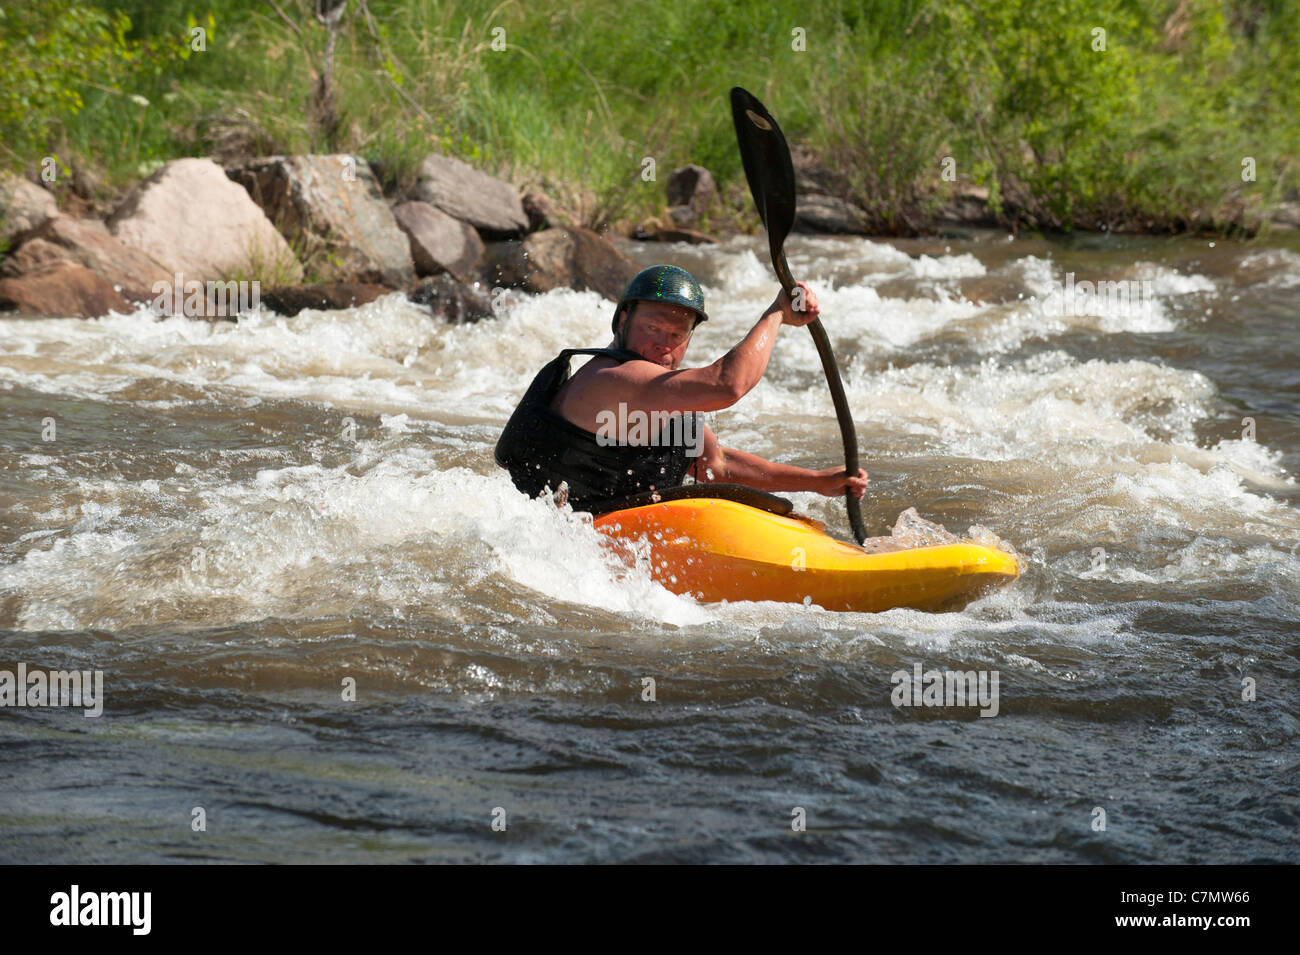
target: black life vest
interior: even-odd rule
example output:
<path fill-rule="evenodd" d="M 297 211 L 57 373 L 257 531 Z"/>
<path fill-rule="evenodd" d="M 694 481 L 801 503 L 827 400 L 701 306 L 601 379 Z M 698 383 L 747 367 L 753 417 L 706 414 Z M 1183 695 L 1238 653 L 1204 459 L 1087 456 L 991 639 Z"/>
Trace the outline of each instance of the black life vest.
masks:
<path fill-rule="evenodd" d="M 696 436 L 695 455 L 702 449 L 703 427 L 694 412 L 675 416 L 646 447 L 599 439 L 598 435 L 573 424 L 549 406 L 570 375 L 569 362 L 574 354 L 602 356 L 621 362 L 643 358 L 634 352 L 616 348 L 566 349 L 544 366 L 533 380 L 507 424 L 495 448 L 495 461 L 509 471 L 517 489 L 534 498 L 548 487 L 555 493 L 563 482 L 567 484 L 567 500 L 575 510 L 588 510 L 600 502 L 654 489 L 678 488 L 697 457 L 688 454 L 689 446 L 682 436 Z"/>

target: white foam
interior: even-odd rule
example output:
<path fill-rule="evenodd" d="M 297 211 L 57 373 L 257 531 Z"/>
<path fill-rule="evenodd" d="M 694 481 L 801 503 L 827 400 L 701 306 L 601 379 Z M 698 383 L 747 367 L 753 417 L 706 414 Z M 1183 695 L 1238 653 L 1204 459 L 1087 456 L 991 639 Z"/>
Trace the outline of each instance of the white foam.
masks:
<path fill-rule="evenodd" d="M 760 289 L 767 290 L 770 298 L 776 293 L 772 290 L 775 283 L 770 265 L 760 260 L 757 254 L 750 249 L 728 250 L 724 248 L 718 250 L 719 261 L 714 274 L 714 281 L 703 286 L 706 298 L 706 306 L 712 307 L 711 303 L 719 298 L 733 298 L 739 295 L 761 294 Z"/>
<path fill-rule="evenodd" d="M 1267 275 L 1266 285 L 1276 288 L 1294 288 L 1300 285 L 1300 254 L 1288 249 L 1269 249 L 1249 254 L 1242 258 L 1240 264 L 1243 271 L 1259 271 Z"/>
<path fill-rule="evenodd" d="M 260 311 L 227 324 L 156 318 L 146 310 L 89 321 L 0 321 L 0 362 L 6 386 L 138 404 L 130 395 L 142 378 L 171 382 L 190 390 L 149 406 L 189 404 L 197 393 L 234 409 L 274 399 L 314 402 L 339 412 L 374 411 L 382 428 L 362 430 L 349 468 L 307 464 L 280 449 L 220 449 L 215 467 L 178 463 L 171 478 L 136 482 L 117 475 L 66 478 L 63 458 L 45 448 L 21 457 L 21 475 L 70 482 L 74 487 L 23 515 L 33 548 L 0 569 L 0 588 L 20 601 L 19 625 L 27 629 L 139 625 L 167 620 L 289 618 L 353 604 L 465 613 L 463 592 L 487 577 L 544 597 L 538 608 L 564 602 L 696 628 L 790 624 L 815 639 L 840 616 L 771 605 L 702 606 L 672 594 L 612 558 L 588 523 L 518 494 L 491 461 L 491 442 L 535 372 L 562 348 L 608 342 L 612 303 L 595 294 L 561 290 L 538 296 L 511 295 L 497 319 L 449 327 L 395 294 L 355 309 L 283 317 Z M 912 257 L 884 243 L 814 239 L 799 246 L 805 273 L 827 278 L 818 291 L 864 447 L 893 447 L 901 436 L 922 439 L 927 454 L 1018 467 L 1028 507 L 1050 516 L 1052 543 L 1132 538 L 1136 527 L 1228 538 L 1246 531 L 1277 542 L 1300 540 L 1298 511 L 1263 492 L 1295 486 L 1265 437 L 1197 446 L 1197 425 L 1221 413 L 1214 385 L 1199 373 L 1145 361 L 1080 361 L 1059 350 L 1012 362 L 995 357 L 1027 340 L 1087 327 L 1104 333 L 1169 330 L 1178 326 L 1164 306 L 1177 297 L 1214 292 L 1213 281 L 1146 264 L 1131 272 L 1156 286 L 1157 318 L 1080 314 L 1045 320 L 1035 306 L 1059 278 L 1049 260 L 1023 256 L 1002 269 L 1031 293 L 1024 301 L 980 306 L 958 295 L 953 279 L 986 274 L 971 255 Z M 812 337 L 803 329 L 784 328 L 759 388 L 713 423 L 723 443 L 777 459 L 788 456 L 792 433 L 815 433 L 806 446 L 839 447 Z M 777 291 L 769 265 L 749 247 L 718 250 L 716 287 L 708 289 L 711 320 L 696 332 L 687 364 L 714 361 L 747 331 Z M 865 371 L 934 341 L 980 360 L 959 364 L 917 363 L 869 374 Z M 889 625 L 952 635 L 968 617 L 898 611 Z M 926 295 L 881 296 L 870 277 L 912 280 Z M 271 462 L 254 479 L 234 481 L 229 471 L 244 461 Z M 1018 590 L 987 602 L 1014 617 Z M 835 284 L 844 261 L 869 279 Z M 795 495 L 802 507 L 830 506 L 814 495 Z M 206 571 L 193 571 L 194 547 L 205 552 Z"/>
<path fill-rule="evenodd" d="M 1217 285 L 1210 277 L 1197 273 L 1187 274 L 1152 262 L 1138 261 L 1130 271 L 1130 277 L 1142 281 L 1151 281 L 1157 295 L 1168 297 L 1217 292 Z"/>
<path fill-rule="evenodd" d="M 1148 561 L 1143 566 L 1133 566 L 1130 557 L 1109 556 L 1102 567 L 1090 562 L 1077 574 L 1080 578 L 1125 583 L 1177 585 L 1190 588 L 1200 585 L 1222 585 L 1235 579 L 1241 581 L 1254 580 L 1266 584 L 1275 583 L 1300 599 L 1300 545 L 1295 553 L 1265 544 L 1242 547 L 1230 538 L 1218 538 L 1198 535 L 1189 543 L 1171 551 L 1155 548 L 1143 551 L 1139 558 Z M 1085 559 L 1080 555 L 1072 555 L 1061 563 L 1062 569 L 1071 570 L 1082 565 Z"/>
<path fill-rule="evenodd" d="M 28 549 L 17 562 L 0 567 L 0 589 L 20 596 L 19 626 L 23 629 L 109 627 L 117 629 L 151 623 L 220 617 L 229 620 L 328 613 L 332 601 L 348 606 L 399 604 L 411 612 L 444 602 L 449 587 L 496 572 L 549 598 L 682 624 L 707 619 L 706 611 L 654 584 L 645 572 L 621 565 L 588 521 L 518 494 L 502 471 L 484 477 L 461 468 L 439 470 L 435 457 L 419 446 L 395 449 L 360 441 L 354 470 L 313 465 L 261 469 L 249 483 L 220 483 L 191 498 L 201 503 L 173 518 L 169 508 L 154 507 L 147 522 L 121 527 L 119 504 L 83 503 L 79 520 L 48 547 Z M 189 496 L 188 479 L 138 483 L 83 481 L 82 495 Z"/>

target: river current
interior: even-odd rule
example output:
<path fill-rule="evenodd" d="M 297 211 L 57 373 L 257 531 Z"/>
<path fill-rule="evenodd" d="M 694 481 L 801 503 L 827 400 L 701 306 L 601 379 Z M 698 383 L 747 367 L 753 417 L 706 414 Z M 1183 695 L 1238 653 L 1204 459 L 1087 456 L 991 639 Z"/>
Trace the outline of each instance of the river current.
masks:
<path fill-rule="evenodd" d="M 396 294 L 357 309 L 282 317 L 264 310 L 218 324 L 139 313 L 86 321 L 0 319 L 0 670 L 102 672 L 102 714 L 78 706 L 0 706 L 0 862 L 949 862 L 1168 863 L 1300 861 L 1300 242 L 1081 237 L 1065 244 L 990 235 L 961 240 L 794 239 L 791 269 L 818 290 L 872 480 L 862 506 L 870 534 L 885 534 L 906 508 L 959 534 L 984 526 L 1025 557 L 1022 579 L 958 612 L 849 614 L 775 603 L 702 604 L 670 593 L 619 560 L 581 515 L 519 494 L 492 461 L 492 446 L 529 379 L 560 348 L 605 345 L 613 304 L 592 293 L 507 294 L 494 320 L 449 327 Z M 765 379 L 736 406 L 710 416 L 723 444 L 811 468 L 842 463 L 838 429 L 811 336 L 783 328 Z M 736 239 L 718 247 L 629 246 L 639 263 L 675 262 L 701 278 L 710 315 L 687 351 L 687 366 L 712 362 L 745 333 L 777 291 L 760 240 Z M 998 674 L 997 715 L 962 706 L 895 706 L 897 674 L 920 668 Z M 847 539 L 842 500 L 794 493 L 796 506 Z"/>

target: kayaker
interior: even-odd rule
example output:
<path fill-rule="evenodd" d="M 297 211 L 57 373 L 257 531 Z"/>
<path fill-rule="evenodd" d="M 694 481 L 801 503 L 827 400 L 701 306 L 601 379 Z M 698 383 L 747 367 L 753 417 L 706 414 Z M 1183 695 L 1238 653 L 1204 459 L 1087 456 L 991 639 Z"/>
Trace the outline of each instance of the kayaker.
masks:
<path fill-rule="evenodd" d="M 613 341 L 604 349 L 566 349 L 541 369 L 514 411 L 494 450 L 497 463 L 508 469 L 517 488 L 531 496 L 561 490 L 575 510 L 599 509 L 600 503 L 649 490 L 678 487 L 688 473 L 700 482 L 737 483 L 768 491 L 811 491 L 838 497 L 848 487 L 860 500 L 869 481 L 865 469 L 850 477 L 842 467 L 814 470 L 769 461 L 747 452 L 723 447 L 697 414 L 730 407 L 756 386 L 763 375 L 781 325 L 805 326 L 820 314 L 815 293 L 801 282 L 804 309 L 799 311 L 783 289 L 743 340 L 711 365 L 678 371 L 695 326 L 707 320 L 702 290 L 688 271 L 667 264 L 641 270 L 630 282 L 612 316 Z M 596 356 L 570 378 L 569 361 L 574 354 Z"/>

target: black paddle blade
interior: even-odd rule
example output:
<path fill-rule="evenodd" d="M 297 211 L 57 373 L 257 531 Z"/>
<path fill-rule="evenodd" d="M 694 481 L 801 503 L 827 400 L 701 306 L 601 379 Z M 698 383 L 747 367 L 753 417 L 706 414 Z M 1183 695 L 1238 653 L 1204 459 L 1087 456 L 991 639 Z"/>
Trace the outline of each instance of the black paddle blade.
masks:
<path fill-rule="evenodd" d="M 732 115 L 747 181 L 761 219 L 768 233 L 773 262 L 782 284 L 788 291 L 792 291 L 793 281 L 784 265 L 782 247 L 794 224 L 796 205 L 795 176 L 789 148 L 777 122 L 759 100 L 742 87 L 732 87 L 730 94 Z"/>
<path fill-rule="evenodd" d="M 777 122 L 757 98 L 741 87 L 733 87 L 730 94 L 733 119 L 747 180 L 759 214 L 768 232 L 772 263 L 779 281 L 787 293 L 793 294 L 795 285 L 783 252 L 783 245 L 794 224 L 796 203 L 794 170 L 788 146 Z M 827 379 L 841 432 L 845 452 L 846 474 L 856 476 L 858 471 L 858 454 L 856 434 L 847 400 L 829 339 L 818 318 L 807 325 L 812 335 Z M 855 539 L 861 543 L 867 538 L 859 503 L 847 489 L 845 495 L 847 513 Z"/>

